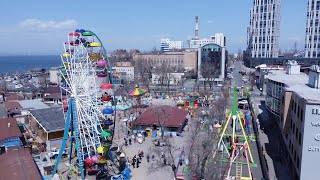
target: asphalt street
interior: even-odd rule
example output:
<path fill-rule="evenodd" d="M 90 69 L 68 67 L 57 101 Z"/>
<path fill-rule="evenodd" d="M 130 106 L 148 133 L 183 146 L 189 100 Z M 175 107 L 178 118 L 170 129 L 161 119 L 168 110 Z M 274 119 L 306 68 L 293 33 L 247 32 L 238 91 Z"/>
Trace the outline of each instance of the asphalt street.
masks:
<path fill-rule="evenodd" d="M 250 167 L 251 169 L 252 175 L 254 179 L 259 180 L 263 178 L 260 162 L 259 156 L 256 143 L 254 140 L 253 142 L 249 142 L 249 144 L 252 154 L 254 162 L 257 166 L 255 167 Z M 231 82 L 232 87 L 235 86 L 240 87 L 244 85 L 242 79 L 242 75 L 238 72 L 241 71 L 245 71 L 239 62 L 237 62 L 234 64 L 235 68 L 233 72 L 233 78 Z M 249 176 L 248 169 L 244 164 L 242 168 L 243 174 L 242 172 L 243 176 Z M 230 99 L 230 104 L 232 104 L 233 100 L 233 90 L 231 90 Z M 250 128 L 252 133 L 253 133 L 252 124 L 252 122 L 250 122 Z M 235 175 L 235 171 L 236 170 L 232 171 Z M 235 169 L 235 166 L 231 168 Z"/>

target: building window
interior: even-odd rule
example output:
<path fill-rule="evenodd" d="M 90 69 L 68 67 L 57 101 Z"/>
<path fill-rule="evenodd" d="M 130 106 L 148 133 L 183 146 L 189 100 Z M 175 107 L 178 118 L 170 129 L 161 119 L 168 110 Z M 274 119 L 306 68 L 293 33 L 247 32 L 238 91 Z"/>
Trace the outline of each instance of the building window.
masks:
<path fill-rule="evenodd" d="M 299 132 L 299 145 L 301 145 L 301 132 Z"/>
<path fill-rule="evenodd" d="M 300 120 L 302 122 L 303 122 L 304 112 L 302 108 L 301 107 Z"/>

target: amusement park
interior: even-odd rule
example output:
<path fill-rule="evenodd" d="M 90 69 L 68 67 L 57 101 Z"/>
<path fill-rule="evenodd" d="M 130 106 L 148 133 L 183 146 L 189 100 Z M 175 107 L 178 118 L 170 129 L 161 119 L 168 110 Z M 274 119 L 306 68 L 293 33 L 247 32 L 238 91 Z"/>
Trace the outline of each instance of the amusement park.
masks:
<path fill-rule="evenodd" d="M 46 176 L 45 179 L 108 179 L 112 180 L 171 179 L 181 180 L 186 179 L 208 179 L 249 180 L 256 179 L 254 171 L 258 168 L 252 147 L 255 140 L 255 136 L 252 125 L 252 115 L 248 104 L 249 86 L 233 87 L 231 81 L 227 84 L 220 86 L 208 93 L 197 91 L 187 92 L 169 93 L 153 93 L 137 84 L 129 91 L 125 91 L 121 86 L 115 86 L 114 81 L 120 77 L 119 73 L 112 71 L 112 63 L 109 59 L 105 48 L 97 35 L 93 31 L 82 29 L 77 29 L 68 34 L 61 57 L 60 82 L 63 115 L 65 120 L 62 143 L 58 149 L 51 150 L 50 159 L 52 159 L 53 168 L 50 176 Z M 206 154 L 199 159 L 194 158 L 200 154 Z M 209 170 L 214 167 L 216 171 Z M 202 164 L 198 168 L 197 164 Z"/>

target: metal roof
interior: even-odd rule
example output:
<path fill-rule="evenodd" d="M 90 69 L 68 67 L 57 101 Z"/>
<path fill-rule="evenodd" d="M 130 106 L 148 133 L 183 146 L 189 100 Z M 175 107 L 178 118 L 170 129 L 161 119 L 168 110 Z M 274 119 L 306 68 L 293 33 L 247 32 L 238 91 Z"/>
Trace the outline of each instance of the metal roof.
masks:
<path fill-rule="evenodd" d="M 42 180 L 42 177 L 30 153 L 27 149 L 20 149 L 22 150 L 13 151 L 9 151 L 1 155 L 0 156 L 0 179 L 7 180 Z"/>
<path fill-rule="evenodd" d="M 3 118 L 5 119 L 0 119 L 0 141 L 2 141 L 8 138 L 15 137 L 22 137 L 22 134 L 17 124 L 17 122 L 15 118 Z"/>
<path fill-rule="evenodd" d="M 43 109 L 48 108 L 50 107 L 45 104 L 39 99 L 34 99 L 32 100 L 23 100 L 19 101 L 19 104 L 23 107 L 21 108 L 30 109 Z"/>
<path fill-rule="evenodd" d="M 64 129 L 65 125 L 65 121 L 63 113 L 63 109 L 61 107 L 55 108 L 50 108 L 44 109 L 30 110 L 30 112 L 37 122 L 43 127 L 46 132 L 51 132 L 60 131 Z"/>

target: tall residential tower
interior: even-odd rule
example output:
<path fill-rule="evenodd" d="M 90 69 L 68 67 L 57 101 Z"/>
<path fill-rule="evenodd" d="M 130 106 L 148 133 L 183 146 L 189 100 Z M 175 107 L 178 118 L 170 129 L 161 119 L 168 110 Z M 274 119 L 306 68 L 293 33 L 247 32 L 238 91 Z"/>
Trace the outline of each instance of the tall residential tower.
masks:
<path fill-rule="evenodd" d="M 279 51 L 280 22 L 280 14 L 281 0 L 253 0 L 253 9 L 250 10 L 250 24 L 248 30 L 247 28 L 248 37 L 247 41 L 248 49 L 249 56 L 253 58 L 274 58 L 278 57 Z"/>
<path fill-rule="evenodd" d="M 305 42 L 305 57 L 308 58 L 316 58 L 320 57 L 320 26 L 319 22 L 320 14 L 319 16 L 320 4 L 320 0 L 309 0 L 307 8 L 308 8 L 307 13 L 306 31 Z"/>

